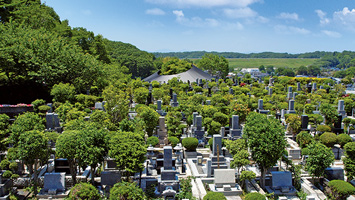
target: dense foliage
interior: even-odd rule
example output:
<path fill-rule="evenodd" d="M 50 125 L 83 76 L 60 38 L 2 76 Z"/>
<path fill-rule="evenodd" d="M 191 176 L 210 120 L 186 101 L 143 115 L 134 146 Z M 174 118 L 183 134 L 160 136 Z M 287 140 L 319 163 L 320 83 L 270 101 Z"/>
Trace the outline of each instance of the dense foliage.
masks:
<path fill-rule="evenodd" d="M 101 199 L 100 195 L 97 189 L 92 185 L 88 183 L 78 183 L 80 184 L 76 184 L 70 191 L 68 198 L 70 200 L 84 199 L 89 200 L 97 200 Z"/>

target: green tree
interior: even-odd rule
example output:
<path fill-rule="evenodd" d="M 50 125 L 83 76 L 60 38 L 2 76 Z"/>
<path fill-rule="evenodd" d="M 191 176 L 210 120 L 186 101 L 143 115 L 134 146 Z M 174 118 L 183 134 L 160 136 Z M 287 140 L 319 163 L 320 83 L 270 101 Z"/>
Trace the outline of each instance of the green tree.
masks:
<path fill-rule="evenodd" d="M 321 143 L 330 148 L 332 148 L 337 141 L 337 135 L 334 133 L 330 132 L 327 132 L 323 133 L 320 137 L 320 139 Z"/>
<path fill-rule="evenodd" d="M 63 83 L 59 83 L 54 85 L 51 91 L 51 95 L 53 96 L 53 101 L 58 102 L 64 103 L 67 101 L 72 102 L 74 101 L 76 92 L 75 91 L 75 87 L 72 85 L 68 83 L 64 84 Z"/>
<path fill-rule="evenodd" d="M 43 132 L 36 130 L 31 130 L 33 131 L 28 131 L 24 132 L 20 135 L 18 145 L 18 150 L 21 161 L 22 159 L 28 167 L 30 172 L 30 173 L 34 175 L 34 192 L 35 196 L 37 195 L 38 173 L 39 173 L 38 169 L 40 168 L 40 162 L 46 162 L 48 158 L 48 152 L 47 154 L 48 149 L 47 147 L 48 141 Z"/>
<path fill-rule="evenodd" d="M 80 144 L 75 148 L 77 148 L 79 160 L 79 166 L 90 166 L 91 168 L 92 179 L 92 183 L 94 183 L 94 177 L 95 173 L 94 172 L 97 166 L 104 161 L 104 157 L 108 154 L 108 130 L 99 127 L 96 123 L 89 122 L 85 122 L 81 125 L 84 127 L 77 127 L 78 133 L 77 142 Z"/>
<path fill-rule="evenodd" d="M 226 147 L 231 154 L 234 155 L 238 152 L 242 150 L 247 150 L 247 144 L 246 140 L 241 138 L 242 139 L 233 140 L 235 141 L 231 140 L 225 140 L 224 142 L 226 146 Z"/>
<path fill-rule="evenodd" d="M 103 91 L 103 95 L 105 102 L 106 100 L 105 108 L 108 114 L 110 114 L 112 118 L 112 123 L 117 124 L 128 116 L 129 106 L 129 102 L 127 94 L 123 91 L 118 88 L 111 85 L 110 85 Z"/>
<path fill-rule="evenodd" d="M 313 136 L 306 131 L 301 131 L 296 137 L 296 141 L 301 148 L 308 147 L 306 146 L 314 141 L 314 140 Z"/>
<path fill-rule="evenodd" d="M 140 104 L 145 104 L 146 101 L 149 93 L 149 90 L 148 89 L 144 87 L 139 87 L 141 88 L 134 89 L 133 95 L 134 97 L 135 102 L 139 103 Z"/>
<path fill-rule="evenodd" d="M 243 149 L 243 150 L 237 152 L 233 157 L 233 161 L 231 163 L 231 167 L 233 168 L 237 168 L 238 175 L 239 175 L 240 169 L 245 166 L 249 164 L 250 163 L 249 159 L 249 155 L 248 151 Z"/>
<path fill-rule="evenodd" d="M 252 171 L 242 171 L 240 176 L 240 180 L 242 184 L 241 188 L 242 186 L 243 188 L 244 183 L 246 180 L 251 181 L 251 180 L 256 178 L 256 174 Z"/>
<path fill-rule="evenodd" d="M 73 188 L 71 188 L 68 198 L 68 200 L 76 200 L 80 199 L 91 200 L 100 200 L 101 198 L 99 193 L 97 189 L 92 185 L 88 183 L 77 183 L 79 184 L 75 184 Z"/>
<path fill-rule="evenodd" d="M 64 131 L 58 138 L 56 144 L 56 156 L 60 157 L 61 158 L 65 158 L 68 160 L 70 171 L 74 186 L 76 183 L 76 177 L 77 171 L 76 173 L 77 166 L 77 162 L 80 158 L 79 155 L 78 146 L 80 145 L 78 142 L 78 135 L 79 137 L 78 131 Z"/>
<path fill-rule="evenodd" d="M 330 104 L 326 103 L 323 103 L 320 108 L 320 112 L 325 116 L 326 124 L 329 125 L 330 125 L 337 119 L 338 113 L 335 107 Z"/>
<path fill-rule="evenodd" d="M 36 130 L 43 131 L 45 128 L 43 121 L 39 116 L 38 114 L 29 112 L 26 112 L 26 113 L 19 115 L 14 122 L 11 127 L 11 138 L 13 142 L 13 143 L 16 147 L 19 140 L 20 135 L 27 131 Z"/>
<path fill-rule="evenodd" d="M 343 160 L 344 164 L 344 168 L 346 172 L 347 179 L 349 180 L 353 180 L 355 177 L 355 142 L 348 142 L 344 147 L 345 154 L 345 158 Z"/>
<path fill-rule="evenodd" d="M 133 182 L 134 183 L 126 182 L 118 182 L 120 183 L 116 183 L 110 190 L 110 200 L 123 200 L 121 199 L 130 200 L 144 200 L 145 198 L 145 196 L 143 190 L 137 186 L 137 184 Z"/>
<path fill-rule="evenodd" d="M 226 59 L 222 56 L 220 56 L 212 54 L 205 54 L 200 61 L 198 65 L 201 69 L 207 70 L 210 74 L 214 75 L 218 75 L 220 77 L 224 77 L 228 74 L 229 70 L 229 63 L 227 59 Z"/>
<path fill-rule="evenodd" d="M 287 143 L 284 137 L 284 129 L 277 119 L 273 118 L 268 119 L 266 115 L 255 113 L 250 113 L 247 118 L 246 123 L 244 129 L 244 134 L 246 134 L 248 145 L 250 149 L 252 156 L 253 160 L 257 163 L 261 172 L 261 187 L 265 188 L 265 177 L 267 169 L 275 165 L 282 155 Z"/>
<path fill-rule="evenodd" d="M 294 114 L 291 114 L 287 117 L 286 122 L 288 125 L 287 130 L 292 133 L 293 137 L 295 138 L 297 134 L 298 134 L 301 129 L 301 119 L 298 115 Z"/>
<path fill-rule="evenodd" d="M 130 132 L 124 132 L 120 131 L 111 136 L 110 142 L 109 155 L 110 157 L 114 158 L 116 163 L 119 170 L 127 172 L 127 178 L 129 175 L 129 173 L 139 172 L 143 170 L 143 164 L 145 160 L 145 156 L 146 152 L 145 142 L 141 134 Z"/>
<path fill-rule="evenodd" d="M 320 143 L 313 143 L 307 146 L 309 150 L 308 156 L 305 168 L 305 170 L 309 172 L 313 179 L 316 177 L 319 177 L 323 175 L 326 168 L 330 166 L 333 163 L 334 159 L 334 155 L 331 149 Z"/>
<path fill-rule="evenodd" d="M 166 116 L 166 121 L 168 133 L 169 136 L 173 136 L 180 137 L 181 133 L 182 134 L 179 129 L 178 129 L 181 123 L 182 116 L 181 112 L 175 111 L 170 111 L 172 112 L 168 112 L 168 114 Z"/>
<path fill-rule="evenodd" d="M 137 109 L 138 115 L 139 117 L 143 119 L 145 126 L 144 125 L 146 133 L 147 131 L 148 136 L 152 136 L 155 129 L 158 123 L 159 118 L 160 116 L 155 110 L 151 108 L 146 106 L 142 106 Z"/>

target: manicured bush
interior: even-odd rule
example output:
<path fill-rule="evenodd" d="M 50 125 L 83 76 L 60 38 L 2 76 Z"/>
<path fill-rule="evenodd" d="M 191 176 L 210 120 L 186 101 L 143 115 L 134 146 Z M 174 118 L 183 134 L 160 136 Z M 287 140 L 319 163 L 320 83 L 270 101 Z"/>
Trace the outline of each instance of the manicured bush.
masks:
<path fill-rule="evenodd" d="M 116 183 L 110 190 L 110 200 L 119 200 L 123 199 L 128 200 L 141 200 L 145 199 L 145 196 L 141 188 L 137 186 L 137 184 L 133 182 L 134 183 L 124 182 L 118 182 L 120 183 Z"/>
<path fill-rule="evenodd" d="M 159 143 L 159 139 L 160 138 L 153 136 L 147 138 L 147 143 L 148 145 L 152 145 L 153 147 L 157 145 Z"/>
<path fill-rule="evenodd" d="M 335 145 L 337 141 L 337 137 L 335 133 L 330 132 L 327 132 L 323 133 L 320 137 L 320 139 L 321 143 L 322 143 L 328 147 L 333 147 L 334 145 L 334 143 Z"/>
<path fill-rule="evenodd" d="M 338 143 L 341 147 L 345 147 L 343 146 L 349 142 L 352 142 L 352 138 L 348 135 L 343 133 L 344 134 L 341 134 L 337 135 L 336 139 L 337 141 L 337 145 Z"/>
<path fill-rule="evenodd" d="M 16 179 L 20 177 L 18 174 L 12 174 L 11 179 Z"/>
<path fill-rule="evenodd" d="M 309 149 L 307 148 L 302 148 L 301 153 L 303 155 L 309 155 Z"/>
<path fill-rule="evenodd" d="M 172 146 L 174 148 L 180 141 L 177 137 L 171 136 L 172 137 L 168 137 L 168 140 Z"/>
<path fill-rule="evenodd" d="M 42 105 L 38 107 L 38 110 L 43 113 L 44 113 L 51 109 L 48 105 Z"/>
<path fill-rule="evenodd" d="M 9 169 L 10 161 L 6 159 L 5 159 L 0 162 L 0 166 L 2 170 L 8 170 Z"/>
<path fill-rule="evenodd" d="M 341 200 L 346 199 L 351 195 L 354 195 L 355 193 L 355 187 L 353 186 L 349 183 L 345 181 L 341 180 L 333 180 L 328 183 L 330 190 L 331 191 L 327 194 L 331 197 L 331 199 Z"/>
<path fill-rule="evenodd" d="M 209 146 L 210 150 L 212 150 L 213 144 L 213 138 L 210 138 L 208 141 Z"/>
<path fill-rule="evenodd" d="M 330 127 L 326 125 L 318 125 L 316 129 L 317 131 L 322 133 L 325 132 L 330 132 L 331 131 L 331 127 Z"/>
<path fill-rule="evenodd" d="M 251 193 L 250 193 L 245 196 L 244 200 L 266 200 L 266 197 L 263 195 L 259 193 L 255 192 Z"/>
<path fill-rule="evenodd" d="M 211 192 L 209 192 L 204 196 L 203 200 L 226 200 L 226 198 L 224 194 L 223 193 L 215 192 L 209 191 Z"/>
<path fill-rule="evenodd" d="M 296 142 L 298 143 L 301 148 L 305 147 L 309 144 L 314 140 L 313 136 L 306 131 L 302 131 L 298 134 L 297 134 L 296 138 Z"/>
<path fill-rule="evenodd" d="M 69 195 L 67 199 L 70 200 L 84 199 L 87 200 L 98 200 L 100 199 L 100 195 L 97 189 L 92 185 L 88 183 L 78 183 L 80 184 L 76 184 L 70 191 Z"/>
<path fill-rule="evenodd" d="M 2 177 L 5 178 L 12 178 L 10 177 L 14 174 L 9 170 L 6 170 L 3 174 Z"/>
<path fill-rule="evenodd" d="M 14 162 L 11 162 L 9 166 L 9 169 L 13 171 L 16 171 L 18 168 L 18 163 Z"/>
<path fill-rule="evenodd" d="M 33 105 L 34 111 L 38 111 L 39 106 L 43 105 L 47 102 L 45 100 L 41 99 L 37 99 L 31 103 Z"/>
<path fill-rule="evenodd" d="M 190 137 L 186 138 L 185 137 L 182 141 L 183 148 L 184 147 L 185 147 L 187 151 L 195 151 L 198 145 L 198 139 Z"/>

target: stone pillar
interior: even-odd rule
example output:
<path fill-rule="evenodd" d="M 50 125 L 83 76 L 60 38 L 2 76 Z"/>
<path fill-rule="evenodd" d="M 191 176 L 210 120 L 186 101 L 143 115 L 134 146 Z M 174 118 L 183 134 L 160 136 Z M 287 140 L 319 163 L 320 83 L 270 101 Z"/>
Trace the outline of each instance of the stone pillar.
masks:
<path fill-rule="evenodd" d="M 233 115 L 232 118 L 232 128 L 233 130 L 238 129 L 239 129 L 239 116 L 237 115 Z"/>
<path fill-rule="evenodd" d="M 219 135 L 213 135 L 213 147 L 212 152 L 214 156 L 217 156 L 217 152 L 220 154 L 218 155 L 222 155 L 222 153 L 223 153 L 221 149 L 222 147 L 222 139 L 221 135 L 217 134 Z"/>
<path fill-rule="evenodd" d="M 172 146 L 164 146 L 164 170 L 171 170 L 172 168 Z"/>
<path fill-rule="evenodd" d="M 157 110 L 161 110 L 162 102 L 161 100 L 157 100 Z"/>
<path fill-rule="evenodd" d="M 301 91 L 301 86 L 300 82 L 297 82 L 297 91 Z"/>
<path fill-rule="evenodd" d="M 273 90 L 272 88 L 269 88 L 268 93 L 269 96 L 272 96 Z"/>
<path fill-rule="evenodd" d="M 263 101 L 264 100 L 260 99 L 258 101 L 258 108 L 259 110 L 263 110 Z"/>

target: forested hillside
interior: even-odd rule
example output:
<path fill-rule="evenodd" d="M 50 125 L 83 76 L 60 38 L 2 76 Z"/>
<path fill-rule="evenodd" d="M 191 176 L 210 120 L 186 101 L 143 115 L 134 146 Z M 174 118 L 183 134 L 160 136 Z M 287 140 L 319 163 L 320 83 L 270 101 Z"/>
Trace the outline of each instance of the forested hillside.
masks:
<path fill-rule="evenodd" d="M 140 50 L 132 45 L 119 42 L 109 41 L 100 35 L 96 35 L 82 27 L 70 27 L 67 20 L 60 21 L 60 18 L 53 9 L 41 3 L 41 0 L 5 0 L 0 3 L 0 90 L 2 96 L 1 103 L 9 103 L 13 101 L 29 102 L 40 96 L 49 99 L 49 91 L 53 85 L 61 82 L 73 84 L 78 92 L 85 92 L 93 88 L 101 90 L 111 83 L 120 78 L 141 77 L 147 76 L 156 69 L 154 62 L 155 58 L 154 55 Z"/>

